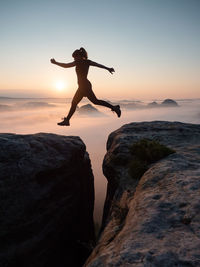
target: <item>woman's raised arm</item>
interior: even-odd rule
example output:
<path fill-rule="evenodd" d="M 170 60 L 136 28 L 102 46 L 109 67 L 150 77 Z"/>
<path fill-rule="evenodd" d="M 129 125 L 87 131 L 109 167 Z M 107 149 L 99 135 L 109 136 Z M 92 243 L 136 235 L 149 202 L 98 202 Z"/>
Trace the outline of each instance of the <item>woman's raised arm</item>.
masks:
<path fill-rule="evenodd" d="M 74 67 L 75 66 L 75 62 L 67 63 L 62 63 L 58 62 L 53 58 L 50 60 L 52 64 L 55 64 L 61 67 L 66 68 Z"/>
<path fill-rule="evenodd" d="M 108 70 L 112 75 L 113 73 L 114 72 L 115 72 L 114 68 L 109 68 L 105 66 L 98 63 L 94 62 L 90 60 L 90 65 L 93 66 L 94 66 Z"/>

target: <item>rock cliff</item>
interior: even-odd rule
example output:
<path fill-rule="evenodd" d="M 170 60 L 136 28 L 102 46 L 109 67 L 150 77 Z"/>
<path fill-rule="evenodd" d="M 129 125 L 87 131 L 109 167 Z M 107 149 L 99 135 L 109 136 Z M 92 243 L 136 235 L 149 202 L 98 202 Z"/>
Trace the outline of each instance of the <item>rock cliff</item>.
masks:
<path fill-rule="evenodd" d="M 108 180 L 107 195 L 104 210 L 104 215 L 101 235 L 97 245 L 84 266 L 90 267 L 111 266 L 115 267 L 120 266 L 126 267 L 131 266 L 152 266 L 168 267 L 179 266 L 200 266 L 200 203 L 199 199 L 200 191 L 200 125 L 196 125 L 176 122 L 153 121 L 153 122 L 132 123 L 125 125 L 116 131 L 110 134 L 107 144 L 107 153 L 104 159 L 103 167 L 104 173 Z M 140 167 L 145 163 L 145 169 Z M 156 158 L 159 153 L 160 157 Z"/>
<path fill-rule="evenodd" d="M 93 218 L 94 196 L 94 182 L 89 157 L 84 144 L 79 137 L 67 136 L 40 133 L 32 135 L 0 134 L 0 248 L 0 267 L 64 267 L 68 266 L 73 267 L 82 266 L 85 260 L 91 252 L 91 248 L 94 244 L 94 231 Z"/>

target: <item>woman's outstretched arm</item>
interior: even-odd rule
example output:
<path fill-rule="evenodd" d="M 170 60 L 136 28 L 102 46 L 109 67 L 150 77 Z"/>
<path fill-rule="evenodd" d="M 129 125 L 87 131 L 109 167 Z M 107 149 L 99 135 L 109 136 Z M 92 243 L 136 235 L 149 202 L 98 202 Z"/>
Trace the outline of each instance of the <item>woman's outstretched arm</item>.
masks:
<path fill-rule="evenodd" d="M 113 73 L 114 72 L 115 72 L 114 68 L 109 68 L 105 66 L 98 63 L 94 62 L 90 60 L 90 65 L 93 66 L 94 66 L 108 70 L 112 75 Z"/>
<path fill-rule="evenodd" d="M 58 62 L 53 58 L 50 60 L 52 64 L 55 64 L 61 67 L 66 68 L 74 67 L 75 66 L 75 62 L 67 63 L 62 63 Z"/>

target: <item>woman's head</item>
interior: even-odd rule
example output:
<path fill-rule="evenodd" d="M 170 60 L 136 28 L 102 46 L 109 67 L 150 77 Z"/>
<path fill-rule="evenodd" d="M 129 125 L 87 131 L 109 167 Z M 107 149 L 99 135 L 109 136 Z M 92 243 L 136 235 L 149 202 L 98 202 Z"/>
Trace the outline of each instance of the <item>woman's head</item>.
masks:
<path fill-rule="evenodd" d="M 87 59 L 88 57 L 86 50 L 82 47 L 81 48 L 74 51 L 72 55 L 72 56 L 75 60 L 78 59 Z"/>

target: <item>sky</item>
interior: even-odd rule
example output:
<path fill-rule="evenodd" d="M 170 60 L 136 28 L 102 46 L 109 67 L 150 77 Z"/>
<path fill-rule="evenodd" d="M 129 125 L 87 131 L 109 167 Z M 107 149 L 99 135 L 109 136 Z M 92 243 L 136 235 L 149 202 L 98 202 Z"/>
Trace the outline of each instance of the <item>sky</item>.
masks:
<path fill-rule="evenodd" d="M 54 1 L 50 0 L 0 0 L 0 34 L 1 38 L 0 47 L 1 60 L 0 67 L 0 96 L 27 97 L 72 97 L 78 87 L 74 68 L 66 69 L 50 64 L 50 58 L 54 58 L 60 62 L 72 62 L 72 52 L 82 46 L 88 51 L 89 59 L 115 69 L 113 76 L 105 70 L 94 67 L 90 67 L 89 79 L 97 96 L 106 99 L 110 98 L 149 99 L 180 98 L 200 98 L 200 74 L 200 0 L 194 0 L 83 0 L 58 0 Z"/>

